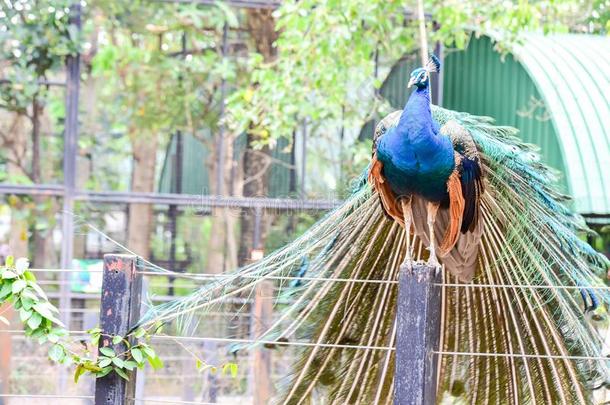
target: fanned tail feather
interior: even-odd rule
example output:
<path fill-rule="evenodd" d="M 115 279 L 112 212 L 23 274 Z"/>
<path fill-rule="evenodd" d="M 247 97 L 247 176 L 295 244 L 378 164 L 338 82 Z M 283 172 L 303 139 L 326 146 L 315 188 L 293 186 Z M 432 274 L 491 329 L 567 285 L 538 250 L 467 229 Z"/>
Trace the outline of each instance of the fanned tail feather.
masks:
<path fill-rule="evenodd" d="M 482 158 L 486 178 L 479 219 L 482 232 L 473 285 L 462 284 L 446 270 L 444 274 L 441 373 L 439 379 L 439 397 L 448 402 L 570 404 L 591 402 L 590 382 L 608 378 L 605 361 L 569 359 L 570 356 L 601 357 L 602 340 L 583 314 L 579 300 L 579 289 L 605 285 L 597 275 L 604 273 L 608 261 L 579 239 L 577 232 L 586 231 L 581 220 L 558 201 L 562 197 L 553 189 L 553 175 L 529 148 L 516 138 L 514 129 L 493 126 L 490 119 L 434 108 L 433 115 L 441 125 L 451 119 L 456 120 L 470 132 Z M 398 268 L 404 256 L 404 233 L 400 225 L 384 216 L 377 195 L 362 181 L 359 189 L 340 207 L 327 215 L 300 238 L 271 255 L 185 297 L 150 309 L 140 324 L 189 318 L 197 310 L 209 310 L 229 296 L 252 294 L 256 285 L 264 280 L 305 274 L 307 278 L 288 287 L 280 285 L 294 300 L 260 338 L 314 342 L 319 345 L 302 348 L 292 376 L 279 383 L 277 402 L 291 404 L 311 403 L 319 394 L 330 404 L 392 404 L 394 352 L 389 350 L 396 341 L 395 318 Z M 419 259 L 428 256 L 423 242 L 417 238 L 415 254 Z M 606 290 L 595 290 L 598 302 L 606 306 L 610 297 Z"/>

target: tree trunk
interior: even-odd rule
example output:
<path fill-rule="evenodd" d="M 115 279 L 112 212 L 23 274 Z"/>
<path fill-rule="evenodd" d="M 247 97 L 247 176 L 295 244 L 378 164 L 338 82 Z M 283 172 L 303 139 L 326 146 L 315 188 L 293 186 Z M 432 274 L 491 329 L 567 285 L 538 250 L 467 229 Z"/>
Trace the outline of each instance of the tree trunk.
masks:
<path fill-rule="evenodd" d="M 238 215 L 238 211 L 234 209 L 217 207 L 211 210 L 212 232 L 208 246 L 208 253 L 206 267 L 206 272 L 216 274 L 237 268 L 237 252 L 235 236 Z M 212 195 L 234 195 L 235 184 L 231 175 L 234 173 L 233 146 L 234 138 L 225 132 L 224 147 L 224 153 L 225 159 L 221 168 L 218 167 L 218 163 L 216 158 L 218 154 L 215 147 L 211 148 L 213 152 L 208 163 L 211 192 Z M 222 170 L 224 183 L 222 192 L 220 194 L 215 180 L 218 170 Z"/>
<path fill-rule="evenodd" d="M 132 146 L 133 166 L 131 187 L 131 191 L 136 192 L 153 192 L 155 187 L 155 173 L 157 152 L 158 138 L 158 134 L 149 134 L 145 135 L 137 134 L 132 136 Z M 129 205 L 128 236 L 127 245 L 133 252 L 144 257 L 148 257 L 150 250 L 150 243 L 152 228 L 152 222 L 153 206 L 149 204 L 134 203 Z"/>
<path fill-rule="evenodd" d="M 243 172 L 244 178 L 243 197 L 268 197 L 268 183 L 267 174 L 270 163 L 269 149 L 254 150 L 253 145 L 257 138 L 254 134 L 248 134 L 246 148 L 243 159 Z M 275 30 L 275 23 L 271 9 L 247 9 L 247 26 L 257 50 L 263 57 L 265 62 L 272 62 L 276 57 L 276 49 L 272 46 L 279 36 Z M 248 209 L 243 209 L 240 221 L 241 226 L 239 252 L 239 265 L 246 265 L 251 259 L 251 254 L 254 249 L 263 250 L 268 221 L 257 220 L 256 213 Z M 255 242 L 255 232 L 259 236 Z"/>

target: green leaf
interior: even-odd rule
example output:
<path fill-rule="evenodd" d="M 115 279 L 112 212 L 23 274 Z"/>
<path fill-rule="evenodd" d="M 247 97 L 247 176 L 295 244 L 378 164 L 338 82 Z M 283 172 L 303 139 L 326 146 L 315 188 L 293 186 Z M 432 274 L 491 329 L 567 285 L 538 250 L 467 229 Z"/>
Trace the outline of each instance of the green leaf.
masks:
<path fill-rule="evenodd" d="M 88 360 L 83 363 L 82 362 L 83 367 L 87 370 L 95 373 L 100 372 L 102 371 L 102 367 L 99 366 L 89 360 Z"/>
<path fill-rule="evenodd" d="M 101 353 L 109 357 L 115 357 L 116 355 L 115 351 L 111 348 L 107 347 L 103 347 L 98 350 L 101 352 Z"/>
<path fill-rule="evenodd" d="M 6 271 L 2 273 L 2 278 L 5 279 L 13 279 L 17 277 L 17 274 L 9 270 Z"/>
<path fill-rule="evenodd" d="M 15 262 L 14 256 L 10 255 L 6 257 L 5 262 L 5 266 L 9 268 L 14 266 L 14 262 Z"/>
<path fill-rule="evenodd" d="M 33 330 L 38 328 L 40 325 L 42 321 L 42 317 L 39 314 L 35 313 L 28 319 L 27 323 L 28 327 L 29 327 Z"/>
<path fill-rule="evenodd" d="M 99 378 L 103 377 L 109 374 L 113 369 L 114 368 L 110 366 L 106 366 L 108 367 L 105 367 L 100 371 L 96 373 L 96 377 Z"/>
<path fill-rule="evenodd" d="M 153 357 L 148 357 L 149 364 L 151 365 L 154 370 L 156 370 L 160 369 L 164 367 L 163 361 L 158 357 L 156 355 Z"/>
<path fill-rule="evenodd" d="M 74 382 L 77 383 L 78 383 L 80 376 L 84 374 L 86 371 L 85 367 L 81 364 L 79 364 L 76 368 L 74 376 Z"/>
<path fill-rule="evenodd" d="M 127 375 L 125 371 L 119 368 L 115 368 L 114 371 L 120 376 L 124 379 L 128 381 L 129 381 L 128 375 Z"/>
<path fill-rule="evenodd" d="M 26 287 L 20 294 L 22 302 L 25 300 L 28 300 L 29 308 L 40 301 L 39 299 L 34 292 L 30 287 Z M 25 307 L 25 302 L 24 305 Z"/>
<path fill-rule="evenodd" d="M 30 281 L 28 281 L 28 286 L 29 286 L 34 289 L 37 294 L 45 300 L 47 300 L 48 299 L 46 294 L 39 285 L 34 282 Z"/>
<path fill-rule="evenodd" d="M 56 362 L 61 363 L 65 356 L 65 352 L 62 346 L 58 344 L 54 344 L 50 349 L 48 354 L 50 359 Z"/>
<path fill-rule="evenodd" d="M 21 308 L 19 311 L 19 314 L 21 322 L 25 322 L 30 318 L 33 313 L 31 310 L 26 310 L 25 308 Z"/>
<path fill-rule="evenodd" d="M 131 370 L 135 369 L 138 365 L 136 362 L 132 361 L 125 361 L 124 364 L 124 368 L 131 371 Z"/>
<path fill-rule="evenodd" d="M 24 278 L 28 281 L 35 283 L 37 280 L 34 274 L 30 271 L 25 271 L 23 275 L 24 275 Z"/>
<path fill-rule="evenodd" d="M 138 339 L 144 336 L 146 332 L 145 329 L 141 328 L 138 328 L 135 332 L 134 336 Z"/>
<path fill-rule="evenodd" d="M 50 319 L 54 318 L 54 315 L 50 308 L 47 305 L 47 303 L 38 303 L 33 306 L 33 309 L 45 318 Z"/>
<path fill-rule="evenodd" d="M 131 351 L 131 355 L 134 360 L 138 363 L 142 363 L 144 359 L 141 350 L 137 348 L 133 348 Z"/>
<path fill-rule="evenodd" d="M 122 336 L 118 335 L 117 335 L 113 337 L 112 342 L 112 343 L 116 345 L 122 342 L 123 338 Z"/>
<path fill-rule="evenodd" d="M 103 368 L 107 367 L 108 366 L 112 363 L 112 359 L 108 357 L 104 357 L 102 356 L 100 361 L 99 362 L 99 366 Z"/>
<path fill-rule="evenodd" d="M 12 286 L 10 282 L 5 282 L 7 283 L 3 283 L 1 288 L 0 289 L 0 300 L 3 300 L 6 296 L 10 295 L 12 290 Z"/>
<path fill-rule="evenodd" d="M 238 373 L 238 365 L 235 363 L 228 363 L 224 365 L 222 370 L 222 374 L 225 374 L 227 371 L 228 370 L 233 378 L 236 378 Z"/>
<path fill-rule="evenodd" d="M 15 281 L 12 286 L 12 293 L 15 295 L 21 292 L 27 285 L 26 281 L 21 279 L 19 279 Z"/>
<path fill-rule="evenodd" d="M 196 369 L 199 370 L 203 367 L 203 362 L 199 359 L 197 359 L 196 362 Z"/>
<path fill-rule="evenodd" d="M 121 358 L 117 357 L 113 357 L 112 359 L 112 363 L 116 366 L 122 368 L 124 367 L 124 362 Z"/>
<path fill-rule="evenodd" d="M 33 309 L 45 318 L 48 319 L 54 323 L 63 327 L 64 326 L 62 322 L 56 318 L 55 317 L 52 311 L 56 311 L 56 308 L 51 305 L 50 303 L 46 302 L 42 303 L 34 304 Z"/>
<path fill-rule="evenodd" d="M 144 348 L 142 349 L 147 358 L 151 358 L 156 357 L 156 354 L 154 350 L 148 346 L 141 346 Z"/>

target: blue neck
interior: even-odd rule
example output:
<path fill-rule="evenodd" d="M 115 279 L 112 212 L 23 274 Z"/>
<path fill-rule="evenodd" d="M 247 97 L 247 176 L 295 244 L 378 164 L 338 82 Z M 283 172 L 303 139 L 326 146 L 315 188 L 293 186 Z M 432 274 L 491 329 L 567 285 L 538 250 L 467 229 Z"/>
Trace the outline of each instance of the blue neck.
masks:
<path fill-rule="evenodd" d="M 418 88 L 412 92 L 405 106 L 400 118 L 398 125 L 398 129 L 400 132 L 407 133 L 420 130 L 429 125 L 432 126 L 432 117 L 430 105 L 430 97 L 429 86 L 424 86 L 426 87 Z"/>

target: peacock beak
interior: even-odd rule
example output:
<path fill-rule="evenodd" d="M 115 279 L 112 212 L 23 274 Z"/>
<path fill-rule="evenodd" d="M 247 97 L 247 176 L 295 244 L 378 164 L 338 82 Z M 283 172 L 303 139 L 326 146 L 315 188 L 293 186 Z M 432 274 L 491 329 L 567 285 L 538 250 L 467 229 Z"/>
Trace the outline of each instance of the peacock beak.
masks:
<path fill-rule="evenodd" d="M 416 81 L 416 77 L 411 77 L 407 85 L 407 88 L 409 88 L 413 85 L 414 85 Z"/>

